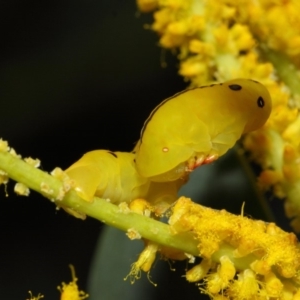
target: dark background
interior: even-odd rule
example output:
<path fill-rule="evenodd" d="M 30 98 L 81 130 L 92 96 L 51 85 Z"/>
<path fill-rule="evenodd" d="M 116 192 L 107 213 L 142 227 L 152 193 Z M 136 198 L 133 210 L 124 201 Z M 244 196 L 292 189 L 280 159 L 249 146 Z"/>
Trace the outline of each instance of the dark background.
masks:
<path fill-rule="evenodd" d="M 57 167 L 66 168 L 87 151 L 98 149 L 130 151 L 138 139 L 144 121 L 155 106 L 162 100 L 188 86 L 177 74 L 177 58 L 157 47 L 157 35 L 144 29 L 143 25 L 151 22 L 151 15 L 139 15 L 134 1 L 111 0 L 35 1 L 17 1 L 3 1 L 0 5 L 0 34 L 1 38 L 0 59 L 0 136 L 22 155 L 42 159 L 42 169 L 50 171 Z M 59 294 L 55 287 L 63 281 L 68 282 L 71 277 L 68 263 L 74 264 L 80 287 L 86 289 L 91 260 L 93 256 L 99 233 L 103 228 L 102 224 L 92 219 L 83 222 L 55 209 L 53 204 L 34 192 L 28 198 L 16 196 L 13 192 L 13 183 L 9 183 L 7 198 L 4 187 L 0 187 L 0 299 L 29 299 L 27 291 L 32 290 L 35 295 L 42 292 L 46 299 L 59 299 Z M 133 299 L 132 293 L 139 299 L 164 299 L 173 290 L 173 299 L 182 299 L 190 289 L 192 297 L 201 293 L 193 285 L 187 285 L 183 277 L 185 265 L 178 265 L 179 273 L 170 272 L 169 265 L 165 262 L 158 263 L 166 271 L 153 271 L 153 280 L 160 285 L 156 290 L 145 277 L 133 286 L 123 281 L 142 246 L 137 241 L 127 255 L 128 240 L 124 241 L 124 234 L 107 228 L 94 256 L 90 288 L 93 292 L 99 287 L 101 296 L 93 295 L 91 299 Z M 225 158 L 211 167 L 204 166 L 199 178 L 193 177 L 194 185 L 203 190 L 209 186 L 218 196 L 203 192 L 202 196 L 210 206 L 222 208 L 233 202 L 237 202 L 235 209 L 228 209 L 239 214 L 242 201 L 253 196 L 235 163 Z M 257 219 L 262 217 L 260 204 L 250 205 L 248 201 L 244 211 Z M 160 67 L 162 60 L 167 63 L 167 68 Z M 193 199 L 197 198 L 197 192 L 190 192 Z M 106 280 L 113 285 L 108 287 Z M 217 201 L 222 194 L 222 201 Z M 154 295 L 155 290 L 160 296 Z M 189 194 L 188 188 L 184 193 Z"/>

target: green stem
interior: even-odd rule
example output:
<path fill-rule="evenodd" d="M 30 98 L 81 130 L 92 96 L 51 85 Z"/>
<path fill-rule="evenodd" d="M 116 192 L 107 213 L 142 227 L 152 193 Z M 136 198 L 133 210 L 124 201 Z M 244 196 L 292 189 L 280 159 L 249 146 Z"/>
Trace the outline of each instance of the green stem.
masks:
<path fill-rule="evenodd" d="M 162 245 L 175 248 L 191 254 L 195 256 L 199 256 L 199 251 L 197 248 L 197 241 L 192 238 L 188 233 L 175 235 L 171 233 L 170 226 L 161 222 L 155 220 L 129 211 L 125 211 L 116 205 L 110 203 L 103 199 L 95 197 L 91 203 L 83 200 L 79 197 L 75 191 L 70 190 L 61 201 L 56 199 L 63 187 L 63 183 L 58 179 L 39 169 L 37 169 L 7 152 L 0 152 L 0 169 L 7 173 L 10 178 L 16 181 L 24 184 L 31 189 L 43 195 L 55 203 L 56 205 L 69 208 L 74 209 L 80 213 L 85 214 L 109 225 L 125 231 L 129 229 L 134 229 L 143 237 Z M 40 188 L 46 184 L 49 193 Z"/>
<path fill-rule="evenodd" d="M 155 220 L 121 208 L 102 199 L 94 197 L 93 202 L 88 202 L 81 199 L 73 189 L 67 192 L 61 201 L 57 199 L 63 189 L 63 183 L 58 179 L 30 165 L 19 158 L 7 152 L 0 152 L 0 169 L 8 174 L 9 178 L 22 183 L 54 202 L 57 206 L 71 209 L 94 218 L 106 224 L 117 228 L 124 231 L 131 229 L 136 230 L 142 237 L 161 245 L 174 248 L 195 256 L 199 256 L 198 241 L 188 232 L 177 234 L 172 233 L 169 225 Z M 239 259 L 234 257 L 233 253 L 234 247 L 224 244 L 215 252 L 212 259 L 218 262 L 221 255 L 228 255 L 234 263 L 237 269 L 244 269 L 248 267 L 250 263 L 254 261 L 255 257 L 251 255 Z"/>
<path fill-rule="evenodd" d="M 251 168 L 250 164 L 245 155 L 242 148 L 241 149 L 239 145 L 236 145 L 234 149 L 234 153 L 235 157 L 237 160 L 239 165 L 243 170 L 249 182 L 249 185 L 251 185 L 253 193 L 256 196 L 252 198 L 259 204 L 261 209 L 259 211 L 258 209 L 259 218 L 262 218 L 269 221 L 270 222 L 275 222 L 275 217 L 273 213 L 267 203 L 265 198 L 263 197 L 263 193 L 258 187 L 257 182 L 257 178 L 256 178 L 252 168 Z M 257 211 L 257 207 L 255 205 L 256 209 Z"/>
<path fill-rule="evenodd" d="M 277 73 L 283 82 L 288 86 L 291 91 L 292 94 L 300 96 L 300 76 L 299 71 L 296 67 L 285 54 L 271 50 L 268 48 L 263 46 L 260 48 L 263 54 L 266 58 L 268 60 L 273 64 L 275 68 Z"/>

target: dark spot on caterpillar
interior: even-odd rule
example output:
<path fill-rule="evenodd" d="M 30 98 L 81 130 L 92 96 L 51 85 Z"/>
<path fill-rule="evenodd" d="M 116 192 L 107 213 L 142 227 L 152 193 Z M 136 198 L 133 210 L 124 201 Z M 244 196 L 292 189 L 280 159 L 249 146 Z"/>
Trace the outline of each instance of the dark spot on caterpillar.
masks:
<path fill-rule="evenodd" d="M 248 52 L 248 50 L 240 50 L 239 53 L 239 55 L 246 55 Z"/>
<path fill-rule="evenodd" d="M 231 19 L 228 24 L 228 28 L 232 28 L 234 25 L 235 24 L 237 23 L 232 19 Z"/>
<path fill-rule="evenodd" d="M 265 103 L 264 99 L 260 96 L 257 100 L 257 103 L 258 107 L 262 108 L 263 106 L 264 108 Z"/>
<path fill-rule="evenodd" d="M 229 88 L 234 91 L 238 91 L 242 89 L 242 86 L 237 84 L 233 84 L 229 85 Z"/>
<path fill-rule="evenodd" d="M 216 85 L 215 84 L 212 84 L 208 87 L 212 87 Z"/>
<path fill-rule="evenodd" d="M 116 154 L 114 152 L 108 151 L 107 152 L 116 158 L 118 158 Z"/>

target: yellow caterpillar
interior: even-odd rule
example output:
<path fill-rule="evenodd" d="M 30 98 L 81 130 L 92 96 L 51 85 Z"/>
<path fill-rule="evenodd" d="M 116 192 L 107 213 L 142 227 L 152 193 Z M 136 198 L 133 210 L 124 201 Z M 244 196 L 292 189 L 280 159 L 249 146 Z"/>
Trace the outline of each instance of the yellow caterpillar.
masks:
<path fill-rule="evenodd" d="M 165 100 L 154 109 L 146 121 L 142 130 L 140 140 L 134 150 L 136 154 L 136 166 L 139 174 L 154 181 L 172 181 L 182 177 L 186 172 L 191 171 L 201 164 L 208 163 L 216 159 L 228 151 L 244 133 L 255 130 L 263 126 L 270 114 L 272 105 L 270 94 L 262 84 L 253 80 L 241 79 L 236 79 L 223 83 L 209 85 L 183 91 Z"/>
<path fill-rule="evenodd" d="M 133 153 L 113 152 L 106 150 L 98 150 L 87 153 L 64 172 L 74 181 L 77 192 L 84 200 L 91 201 L 94 196 L 110 199 L 113 203 L 128 202 L 134 199 L 141 198 L 146 199 L 152 203 L 166 202 L 171 203 L 176 200 L 179 187 L 183 184 L 188 174 L 199 165 L 213 161 L 225 153 L 235 144 L 242 134 L 259 128 L 264 125 L 270 114 L 272 104 L 270 96 L 266 88 L 255 80 L 237 79 L 223 83 L 186 90 L 165 100 L 153 110 L 143 127 L 140 140 L 137 144 Z"/>
<path fill-rule="evenodd" d="M 177 191 L 184 181 L 180 179 L 169 183 L 160 183 L 152 182 L 148 179 L 139 175 L 136 169 L 134 161 L 135 156 L 133 153 L 119 152 L 113 152 L 106 150 L 96 150 L 84 154 L 81 158 L 68 168 L 65 172 L 74 182 L 75 189 L 79 196 L 85 200 L 90 201 L 96 196 L 106 199 L 110 199 L 111 203 L 129 202 L 134 199 L 141 198 L 146 199 L 153 204 L 159 203 L 160 206 L 163 202 L 167 205 L 173 202 L 177 199 Z"/>

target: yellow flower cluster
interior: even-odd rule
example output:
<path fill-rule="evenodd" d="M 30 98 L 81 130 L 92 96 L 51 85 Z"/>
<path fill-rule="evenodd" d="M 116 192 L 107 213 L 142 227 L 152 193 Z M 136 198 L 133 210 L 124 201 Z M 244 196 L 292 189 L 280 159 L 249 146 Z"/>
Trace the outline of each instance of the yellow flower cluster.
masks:
<path fill-rule="evenodd" d="M 299 63 L 300 45 L 299 25 L 300 19 L 299 10 L 300 12 L 300 2 L 296 0 L 262 0 L 258 1 L 244 1 L 246 5 L 245 11 L 248 12 L 243 21 L 249 22 L 254 33 L 258 38 L 260 42 L 264 42 L 271 49 L 282 51 L 292 58 L 295 62 Z"/>
<path fill-rule="evenodd" d="M 272 72 L 272 65 L 268 63 L 262 63 L 258 62 L 259 55 L 257 46 L 264 44 L 272 49 L 281 51 L 291 56 L 294 61 L 299 63 L 300 45 L 300 17 L 299 13 L 300 3 L 296 0 L 261 0 L 257 1 L 247 0 L 234 1 L 222 0 L 213 1 L 201 0 L 137 0 L 138 6 L 142 12 L 154 11 L 154 22 L 150 27 L 160 35 L 160 45 L 165 48 L 179 49 L 180 72 L 184 77 L 192 81 L 192 85 L 199 85 L 214 80 L 226 80 L 236 77 L 251 77 L 257 79 L 268 79 Z"/>
<path fill-rule="evenodd" d="M 300 118 L 299 114 L 300 102 L 300 2 L 296 0 L 242 0 L 238 1 L 228 0 L 209 1 L 205 0 L 138 0 L 138 7 L 143 12 L 149 12 L 154 10 L 154 23 L 149 27 L 160 35 L 160 45 L 164 48 L 178 50 L 180 63 L 179 73 L 194 86 L 206 84 L 216 80 L 221 81 L 239 77 L 256 79 L 266 85 L 272 97 L 273 103 L 273 110 L 270 118 L 264 128 L 248 135 L 244 141 L 244 145 L 251 155 L 264 169 L 259 179 L 260 185 L 266 189 L 274 186 L 274 191 L 277 196 L 286 198 L 286 211 L 288 216 L 294 218 L 292 224 L 296 230 L 300 230 Z"/>
<path fill-rule="evenodd" d="M 75 270 L 73 266 L 69 265 L 72 275 L 72 280 L 69 284 L 63 283 L 62 282 L 62 287 L 58 286 L 58 290 L 62 293 L 60 299 L 63 300 L 81 300 L 86 299 L 90 296 L 83 291 L 79 291 L 76 281 L 78 280 L 75 275 Z M 45 297 L 39 293 L 37 296 L 33 296 L 32 292 L 30 291 L 29 290 L 30 297 L 31 298 L 26 300 L 39 300 L 43 298 Z"/>
<path fill-rule="evenodd" d="M 268 223 L 252 220 L 242 216 L 237 216 L 224 211 L 219 211 L 204 207 L 194 203 L 189 199 L 181 197 L 173 208 L 173 213 L 169 220 L 171 227 L 175 234 L 186 232 L 191 232 L 199 243 L 198 247 L 200 255 L 203 259 L 201 263 L 195 266 L 187 272 L 186 277 L 190 282 L 204 281 L 205 286 L 199 284 L 201 290 L 209 295 L 214 299 L 269 299 L 273 297 L 277 299 L 300 299 L 300 250 L 296 235 L 284 232 L 273 223 Z"/>
<path fill-rule="evenodd" d="M 64 283 L 63 281 L 62 286 L 62 287 L 59 286 L 58 288 L 61 293 L 61 300 L 81 300 L 85 299 L 89 297 L 90 296 L 83 291 L 79 291 L 78 287 L 76 282 L 77 282 L 78 279 L 76 278 L 75 271 L 74 267 L 71 264 L 70 267 L 72 275 L 72 281 L 68 284 Z"/>

